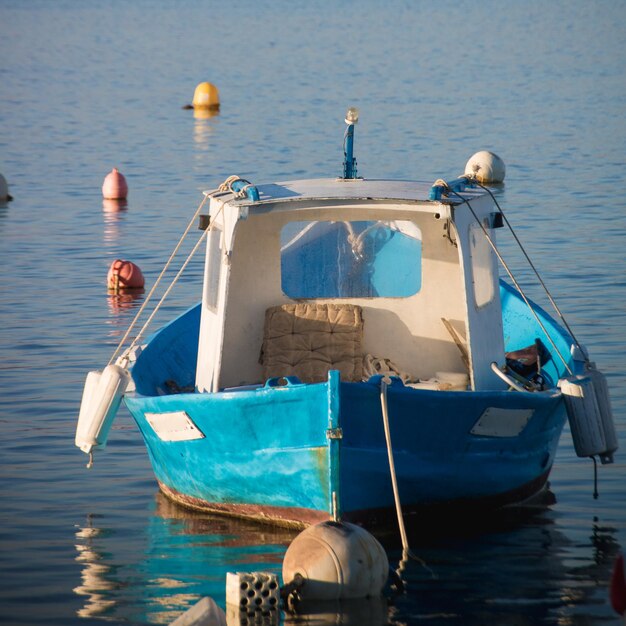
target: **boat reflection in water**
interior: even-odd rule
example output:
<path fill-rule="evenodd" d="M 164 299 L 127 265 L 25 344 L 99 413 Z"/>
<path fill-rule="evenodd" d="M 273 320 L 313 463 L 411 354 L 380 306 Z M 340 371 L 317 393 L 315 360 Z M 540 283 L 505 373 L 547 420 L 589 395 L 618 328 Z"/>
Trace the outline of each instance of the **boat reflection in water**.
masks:
<path fill-rule="evenodd" d="M 96 617 L 117 622 L 168 624 L 206 595 L 224 606 L 226 572 L 231 571 L 267 571 L 280 574 L 284 552 L 297 532 L 186 510 L 170 502 L 160 492 L 155 495 L 155 509 L 152 517 L 139 519 L 131 526 L 119 518 L 89 517 L 85 525 L 76 530 L 77 561 L 82 565 L 81 584 L 74 589 L 75 594 L 85 597 L 84 605 L 76 612 L 81 617 Z"/>
<path fill-rule="evenodd" d="M 599 520 L 581 521 L 580 535 L 563 534 L 556 514 L 542 503 L 538 507 L 509 509 L 487 518 L 482 516 L 449 519 L 447 524 L 420 517 L 408 518 L 407 529 L 412 549 L 422 560 L 405 562 L 402 576 L 406 583 L 406 593 L 383 601 L 301 603 L 294 614 L 279 614 L 270 623 L 327 625 L 344 624 L 370 626 L 418 623 L 462 623 L 467 626 L 489 623 L 513 624 L 520 626 L 542 623 L 581 626 L 612 618 L 607 598 L 611 567 L 618 550 L 615 528 L 604 526 Z M 77 561 L 82 565 L 81 582 L 73 591 L 85 600 L 76 615 L 118 622 L 168 624 L 206 595 L 225 608 L 225 579 L 228 571 L 281 573 L 284 553 L 297 532 L 187 510 L 156 494 L 154 515 L 129 527 L 127 519 L 90 518 L 76 533 Z M 379 535 L 395 568 L 402 554 L 398 540 L 392 533 Z M 230 611 L 228 626 L 246 622 Z M 593 549 L 593 560 L 588 559 L 590 545 Z"/>
<path fill-rule="evenodd" d="M 73 589 L 74 593 L 80 596 L 86 596 L 84 606 L 77 611 L 77 615 L 82 618 L 97 617 L 110 612 L 115 607 L 114 592 L 118 588 L 111 575 L 112 567 L 108 564 L 104 553 L 98 552 L 102 531 L 101 529 L 93 526 L 93 518 L 89 516 L 85 527 L 79 527 L 75 534 L 76 538 L 75 546 L 78 553 L 75 560 L 82 565 L 81 578 L 81 584 Z"/>

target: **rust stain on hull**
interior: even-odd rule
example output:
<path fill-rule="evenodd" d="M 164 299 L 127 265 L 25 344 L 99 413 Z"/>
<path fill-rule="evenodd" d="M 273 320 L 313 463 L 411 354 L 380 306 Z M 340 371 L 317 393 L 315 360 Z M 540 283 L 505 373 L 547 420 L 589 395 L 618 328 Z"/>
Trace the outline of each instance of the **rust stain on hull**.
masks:
<path fill-rule="evenodd" d="M 238 518 L 252 520 L 258 522 L 297 530 L 301 530 L 309 526 L 330 519 L 327 512 L 295 507 L 279 507 L 249 504 L 223 503 L 211 503 L 195 497 L 182 494 L 159 481 L 159 488 L 169 499 L 183 506 L 196 510 Z"/>
<path fill-rule="evenodd" d="M 329 513 L 317 510 L 292 507 L 278 507 L 250 504 L 220 503 L 210 503 L 198 498 L 185 495 L 159 482 L 159 486 L 164 495 L 176 503 L 191 509 L 217 514 L 295 530 L 301 530 L 307 527 L 330 519 Z M 503 494 L 476 499 L 403 506 L 404 515 L 423 515 L 427 518 L 440 516 L 453 517 L 461 513 L 474 514 L 520 504 L 539 493 L 546 486 L 551 467 L 546 472 L 523 486 Z M 342 519 L 371 529 L 394 528 L 398 521 L 394 507 L 386 507 L 344 512 Z"/>
<path fill-rule="evenodd" d="M 322 446 L 318 447 L 313 447 L 309 449 L 313 459 L 313 463 L 317 473 L 317 480 L 319 484 L 327 494 L 329 491 L 329 452 L 327 446 Z"/>

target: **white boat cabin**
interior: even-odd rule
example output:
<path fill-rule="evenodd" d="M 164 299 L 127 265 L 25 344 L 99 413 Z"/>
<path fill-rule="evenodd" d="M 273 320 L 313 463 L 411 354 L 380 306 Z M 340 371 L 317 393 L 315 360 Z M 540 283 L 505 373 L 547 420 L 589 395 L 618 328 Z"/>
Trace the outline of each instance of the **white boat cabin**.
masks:
<path fill-rule="evenodd" d="M 430 184 L 356 179 L 324 179 L 297 181 L 258 186 L 259 200 L 236 198 L 232 192 L 216 193 L 211 198 L 196 380 L 197 392 L 208 392 L 264 382 L 267 371 L 259 357 L 267 336 L 267 309 L 290 304 L 339 305 L 331 310 L 346 312 L 357 328 L 360 358 L 390 359 L 412 381 L 431 379 L 439 372 L 466 373 L 472 390 L 506 389 L 506 385 L 490 370 L 492 361 L 503 364 L 505 356 L 496 258 L 479 222 L 459 197 L 429 200 Z M 489 194 L 467 189 L 462 194 L 493 239 L 497 211 Z"/>

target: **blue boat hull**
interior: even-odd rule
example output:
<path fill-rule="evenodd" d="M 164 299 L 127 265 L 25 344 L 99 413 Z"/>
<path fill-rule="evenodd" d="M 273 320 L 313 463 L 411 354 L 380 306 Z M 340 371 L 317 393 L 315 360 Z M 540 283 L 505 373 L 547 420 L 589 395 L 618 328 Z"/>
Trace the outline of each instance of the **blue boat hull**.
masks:
<path fill-rule="evenodd" d="M 298 527 L 329 518 L 335 509 L 343 518 L 370 523 L 395 512 L 382 415 L 379 381 L 343 384 L 335 371 L 325 383 L 276 385 L 272 380 L 262 387 L 206 393 L 184 392 L 193 389 L 200 309 L 195 306 L 154 335 L 131 370 L 137 390 L 124 398 L 145 439 L 156 478 L 163 492 L 176 501 L 187 506 Z M 400 499 L 405 511 L 427 507 L 493 507 L 522 501 L 540 490 L 548 478 L 566 416 L 565 406 L 558 389 L 533 393 L 504 392 L 438 391 L 410 388 L 397 381 L 387 389 L 388 410 Z M 515 291 L 503 283 L 501 292 L 507 349 L 516 349 L 543 335 Z M 196 439 L 169 441 L 150 424 L 149 416 L 183 413 L 198 430 Z M 503 432 L 478 426 L 489 411 L 505 417 L 524 415 L 519 432 Z M 535 308 L 562 353 L 567 353 L 569 336 L 539 307 Z M 543 371 L 554 383 L 561 375 L 556 358 Z"/>
<path fill-rule="evenodd" d="M 286 524 L 306 524 L 328 518 L 331 479 L 330 472 L 339 466 L 330 461 L 331 449 L 326 434 L 328 427 L 328 384 L 294 386 L 287 389 L 277 388 L 209 394 L 181 394 L 157 397 L 126 396 L 126 402 L 145 439 L 156 477 L 164 493 L 185 505 L 247 517 L 272 520 Z M 147 420 L 145 414 L 164 413 L 184 411 L 204 436 L 200 439 L 173 442 L 161 440 Z"/>
<path fill-rule="evenodd" d="M 332 376 L 327 383 L 212 394 L 180 394 L 156 397 L 128 396 L 125 401 L 143 433 L 160 488 L 171 498 L 188 506 L 295 526 L 325 520 L 333 513 L 333 492 L 340 514 L 346 519 L 368 522 L 382 519 L 393 512 L 393 498 L 377 383 L 340 383 Z M 405 510 L 444 505 L 495 506 L 527 498 L 542 487 L 548 477 L 566 415 L 563 403 L 558 393 L 515 394 L 503 392 L 485 393 L 415 390 L 398 384 L 390 387 L 387 393 L 392 443 L 401 501 Z M 470 431 L 488 407 L 532 412 L 532 417 L 516 437 L 473 436 Z M 162 441 L 147 420 L 145 415 L 184 411 L 205 437 L 188 441 Z"/>
<path fill-rule="evenodd" d="M 558 441 L 567 415 L 559 394 L 527 394 L 424 391 L 398 386 L 387 391 L 391 437 L 400 497 L 404 507 L 475 502 L 486 504 L 490 501 L 503 503 L 515 493 L 526 498 L 542 486 L 552 465 Z M 342 503 L 344 511 L 362 515 L 373 508 L 392 509 L 394 504 L 378 394 L 378 389 L 372 385 L 357 390 L 346 384 L 342 394 L 342 424 L 344 435 L 341 452 Z M 510 411 L 533 411 L 532 416 L 519 435 L 508 437 L 475 435 L 470 432 L 487 408 L 501 408 Z"/>

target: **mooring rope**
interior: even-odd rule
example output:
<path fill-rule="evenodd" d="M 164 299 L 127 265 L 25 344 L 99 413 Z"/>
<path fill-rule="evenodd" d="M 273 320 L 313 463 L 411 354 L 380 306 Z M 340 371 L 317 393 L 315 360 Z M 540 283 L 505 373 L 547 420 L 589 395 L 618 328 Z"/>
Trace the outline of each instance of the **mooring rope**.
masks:
<path fill-rule="evenodd" d="M 403 552 L 409 552 L 409 548 L 400 501 L 391 439 L 389 422 L 387 396 L 387 391 L 388 383 L 384 376 L 380 382 L 380 395 L 383 421 L 387 450 L 388 459 L 392 484 L 395 506 L 399 527 L 402 542 Z"/>
<path fill-rule="evenodd" d="M 188 233 L 210 195 L 207 194 L 202 201 L 188 224 L 185 230 L 160 273 L 151 289 L 116 348 L 111 357 L 108 364 L 112 364 L 119 353 L 131 332 L 148 304 L 166 272 L 181 246 Z"/>
<path fill-rule="evenodd" d="M 409 559 L 419 562 L 431 575 L 433 578 L 437 578 L 433 571 L 428 567 L 424 561 L 413 553 L 410 549 L 406 532 L 400 499 L 391 440 L 387 398 L 387 390 L 390 380 L 387 376 L 383 376 L 380 381 L 380 397 L 388 459 L 396 512 L 398 521 L 402 545 L 402 556 L 397 571 L 398 577 L 404 569 Z"/>
<path fill-rule="evenodd" d="M 130 351 L 138 342 L 165 300 L 173 288 L 200 246 L 207 236 L 214 228 L 214 220 L 222 211 L 224 205 L 222 204 L 211 222 L 210 226 L 204 230 L 204 231 L 189 254 L 187 258 L 175 276 L 157 304 L 147 320 L 131 343 L 128 349 Z"/>
<path fill-rule="evenodd" d="M 570 375 L 573 375 L 573 371 L 563 356 L 538 315 L 531 305 L 529 300 L 499 251 L 495 243 L 482 222 L 478 217 L 467 198 L 465 198 L 446 184 L 445 181 L 438 180 L 436 184 L 440 184 L 445 185 L 447 192 L 455 195 L 465 203 L 483 232 L 488 242 L 505 270 L 526 304 L 551 345 Z"/>
<path fill-rule="evenodd" d="M 235 194 L 237 193 L 232 190 L 232 183 L 241 179 L 236 174 L 227 178 L 218 188 L 205 193 L 203 199 L 190 220 L 186 228 L 160 273 L 151 289 L 126 331 L 109 360 L 108 365 L 112 364 L 115 360 L 156 290 L 166 272 L 188 234 L 191 228 L 205 204 L 215 193 L 230 191 Z M 129 351 L 137 344 L 138 340 L 143 334 L 156 313 L 187 265 L 191 258 L 195 253 L 200 243 L 212 228 L 210 224 L 201 237 L 174 279 L 164 294 L 151 315 L 131 344 L 128 349 Z M 222 210 L 223 206 L 219 209 L 218 213 Z"/>
<path fill-rule="evenodd" d="M 145 323 L 131 343 L 128 349 L 132 350 L 138 342 L 165 300 L 173 288 L 184 271 L 199 247 L 206 237 L 209 232 L 214 229 L 210 226 L 209 228 L 205 229 L 185 261 L 157 304 Z M 223 205 L 221 206 L 216 216 L 221 212 Z"/>
<path fill-rule="evenodd" d="M 553 297 L 548 288 L 517 235 L 512 226 L 498 202 L 495 196 L 489 188 L 481 184 L 473 177 L 471 182 L 486 191 L 491 197 L 503 218 L 515 240 L 540 283 L 555 311 L 577 346 L 587 361 L 587 357 L 572 329 L 565 318 Z"/>

